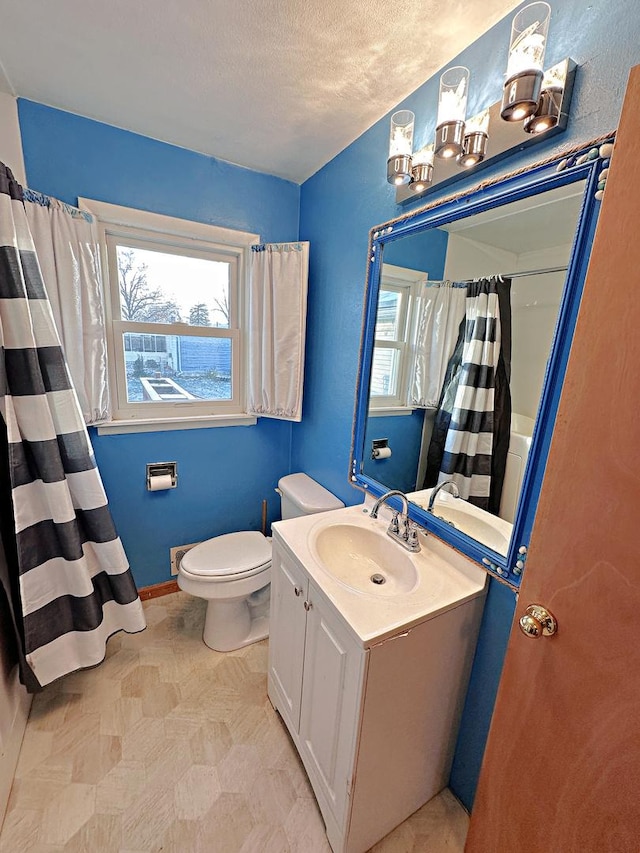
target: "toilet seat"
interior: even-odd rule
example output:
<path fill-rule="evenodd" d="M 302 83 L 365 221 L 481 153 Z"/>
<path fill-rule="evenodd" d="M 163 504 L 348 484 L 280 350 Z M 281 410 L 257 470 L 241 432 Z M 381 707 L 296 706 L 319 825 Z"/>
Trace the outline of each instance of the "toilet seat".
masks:
<path fill-rule="evenodd" d="M 235 533 L 221 535 L 199 544 L 186 553 L 181 562 L 181 569 L 190 575 L 211 581 L 228 581 L 250 577 L 269 568 L 271 564 L 271 544 L 262 533 L 255 531 L 243 531 Z"/>

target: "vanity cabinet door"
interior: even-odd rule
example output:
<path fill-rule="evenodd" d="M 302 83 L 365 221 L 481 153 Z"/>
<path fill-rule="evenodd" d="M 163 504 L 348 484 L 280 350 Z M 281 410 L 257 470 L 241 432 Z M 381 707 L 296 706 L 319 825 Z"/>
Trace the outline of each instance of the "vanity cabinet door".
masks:
<path fill-rule="evenodd" d="M 306 575 L 299 565 L 279 548 L 274 541 L 271 576 L 271 603 L 269 649 L 269 698 L 295 732 L 299 728 L 304 656 L 306 615 L 304 604 L 307 598 L 308 582 Z"/>
<path fill-rule="evenodd" d="M 353 767 L 366 652 L 351 637 L 336 618 L 335 612 L 310 581 L 307 603 L 307 620 L 300 737 L 302 748 L 307 757 L 308 770 L 316 777 L 338 827 L 344 827 Z"/>

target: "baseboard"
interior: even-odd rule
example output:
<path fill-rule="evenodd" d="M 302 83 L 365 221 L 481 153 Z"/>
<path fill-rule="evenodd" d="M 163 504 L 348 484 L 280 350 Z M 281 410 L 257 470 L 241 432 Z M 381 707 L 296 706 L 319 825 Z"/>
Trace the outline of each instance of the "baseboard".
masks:
<path fill-rule="evenodd" d="M 170 580 L 165 582 L 141 588 L 138 591 L 140 599 L 143 601 L 154 598 L 159 597 L 179 591 L 178 583 L 174 580 Z"/>

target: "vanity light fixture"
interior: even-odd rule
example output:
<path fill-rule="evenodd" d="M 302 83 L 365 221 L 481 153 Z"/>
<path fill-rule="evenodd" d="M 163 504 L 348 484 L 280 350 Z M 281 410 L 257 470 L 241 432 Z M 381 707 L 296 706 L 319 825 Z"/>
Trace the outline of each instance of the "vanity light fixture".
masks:
<path fill-rule="evenodd" d="M 448 68 L 440 75 L 435 140 L 413 152 L 415 114 L 409 110 L 399 110 L 392 115 L 386 180 L 396 185 L 396 203 L 407 203 L 463 178 L 472 169 L 481 169 L 567 129 L 576 67 L 576 63 L 568 57 L 546 70 L 544 64 L 551 10 L 548 2 L 532 2 L 522 8 L 512 19 L 508 63 L 501 97 L 471 118 L 466 117 L 470 77 L 470 70 L 462 65 Z M 421 141 L 427 138 L 422 126 L 416 134 Z"/>
<path fill-rule="evenodd" d="M 468 120 L 465 131 L 463 149 L 457 159 L 457 164 L 463 168 L 469 168 L 484 160 L 487 151 L 489 120 L 489 110 L 487 109 Z"/>
<path fill-rule="evenodd" d="M 408 185 L 411 179 L 413 137 L 415 116 L 411 110 L 400 110 L 391 115 L 389 150 L 387 165 L 387 181 L 397 186 Z"/>
<path fill-rule="evenodd" d="M 412 160 L 411 178 L 412 178 L 410 186 L 413 193 L 422 193 L 432 181 L 434 157 L 434 147 L 433 143 L 429 143 L 414 154 Z"/>
<path fill-rule="evenodd" d="M 441 75 L 440 82 L 437 118 L 434 153 L 438 157 L 444 159 L 455 158 L 462 152 L 465 132 L 465 126 L 469 81 L 469 69 L 463 66 L 455 66 L 448 69 Z"/>
<path fill-rule="evenodd" d="M 501 108 L 501 117 L 507 121 L 514 122 L 523 120 L 534 114 L 538 108 L 543 82 L 543 66 L 551 9 L 547 2 L 535 2 L 524 7 L 513 17 L 508 61 Z"/>

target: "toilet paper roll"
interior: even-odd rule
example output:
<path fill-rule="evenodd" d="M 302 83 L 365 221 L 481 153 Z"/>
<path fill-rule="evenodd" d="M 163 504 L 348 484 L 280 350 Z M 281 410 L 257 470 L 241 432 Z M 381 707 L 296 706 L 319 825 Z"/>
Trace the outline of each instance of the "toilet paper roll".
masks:
<path fill-rule="evenodd" d="M 151 491 L 158 491 L 172 488 L 172 478 L 170 474 L 163 474 L 161 475 L 151 476 L 148 481 L 148 489 Z"/>
<path fill-rule="evenodd" d="M 374 459 L 386 459 L 392 456 L 392 450 L 388 447 L 384 447 L 382 448 L 378 448 L 374 449 L 373 454 Z"/>

